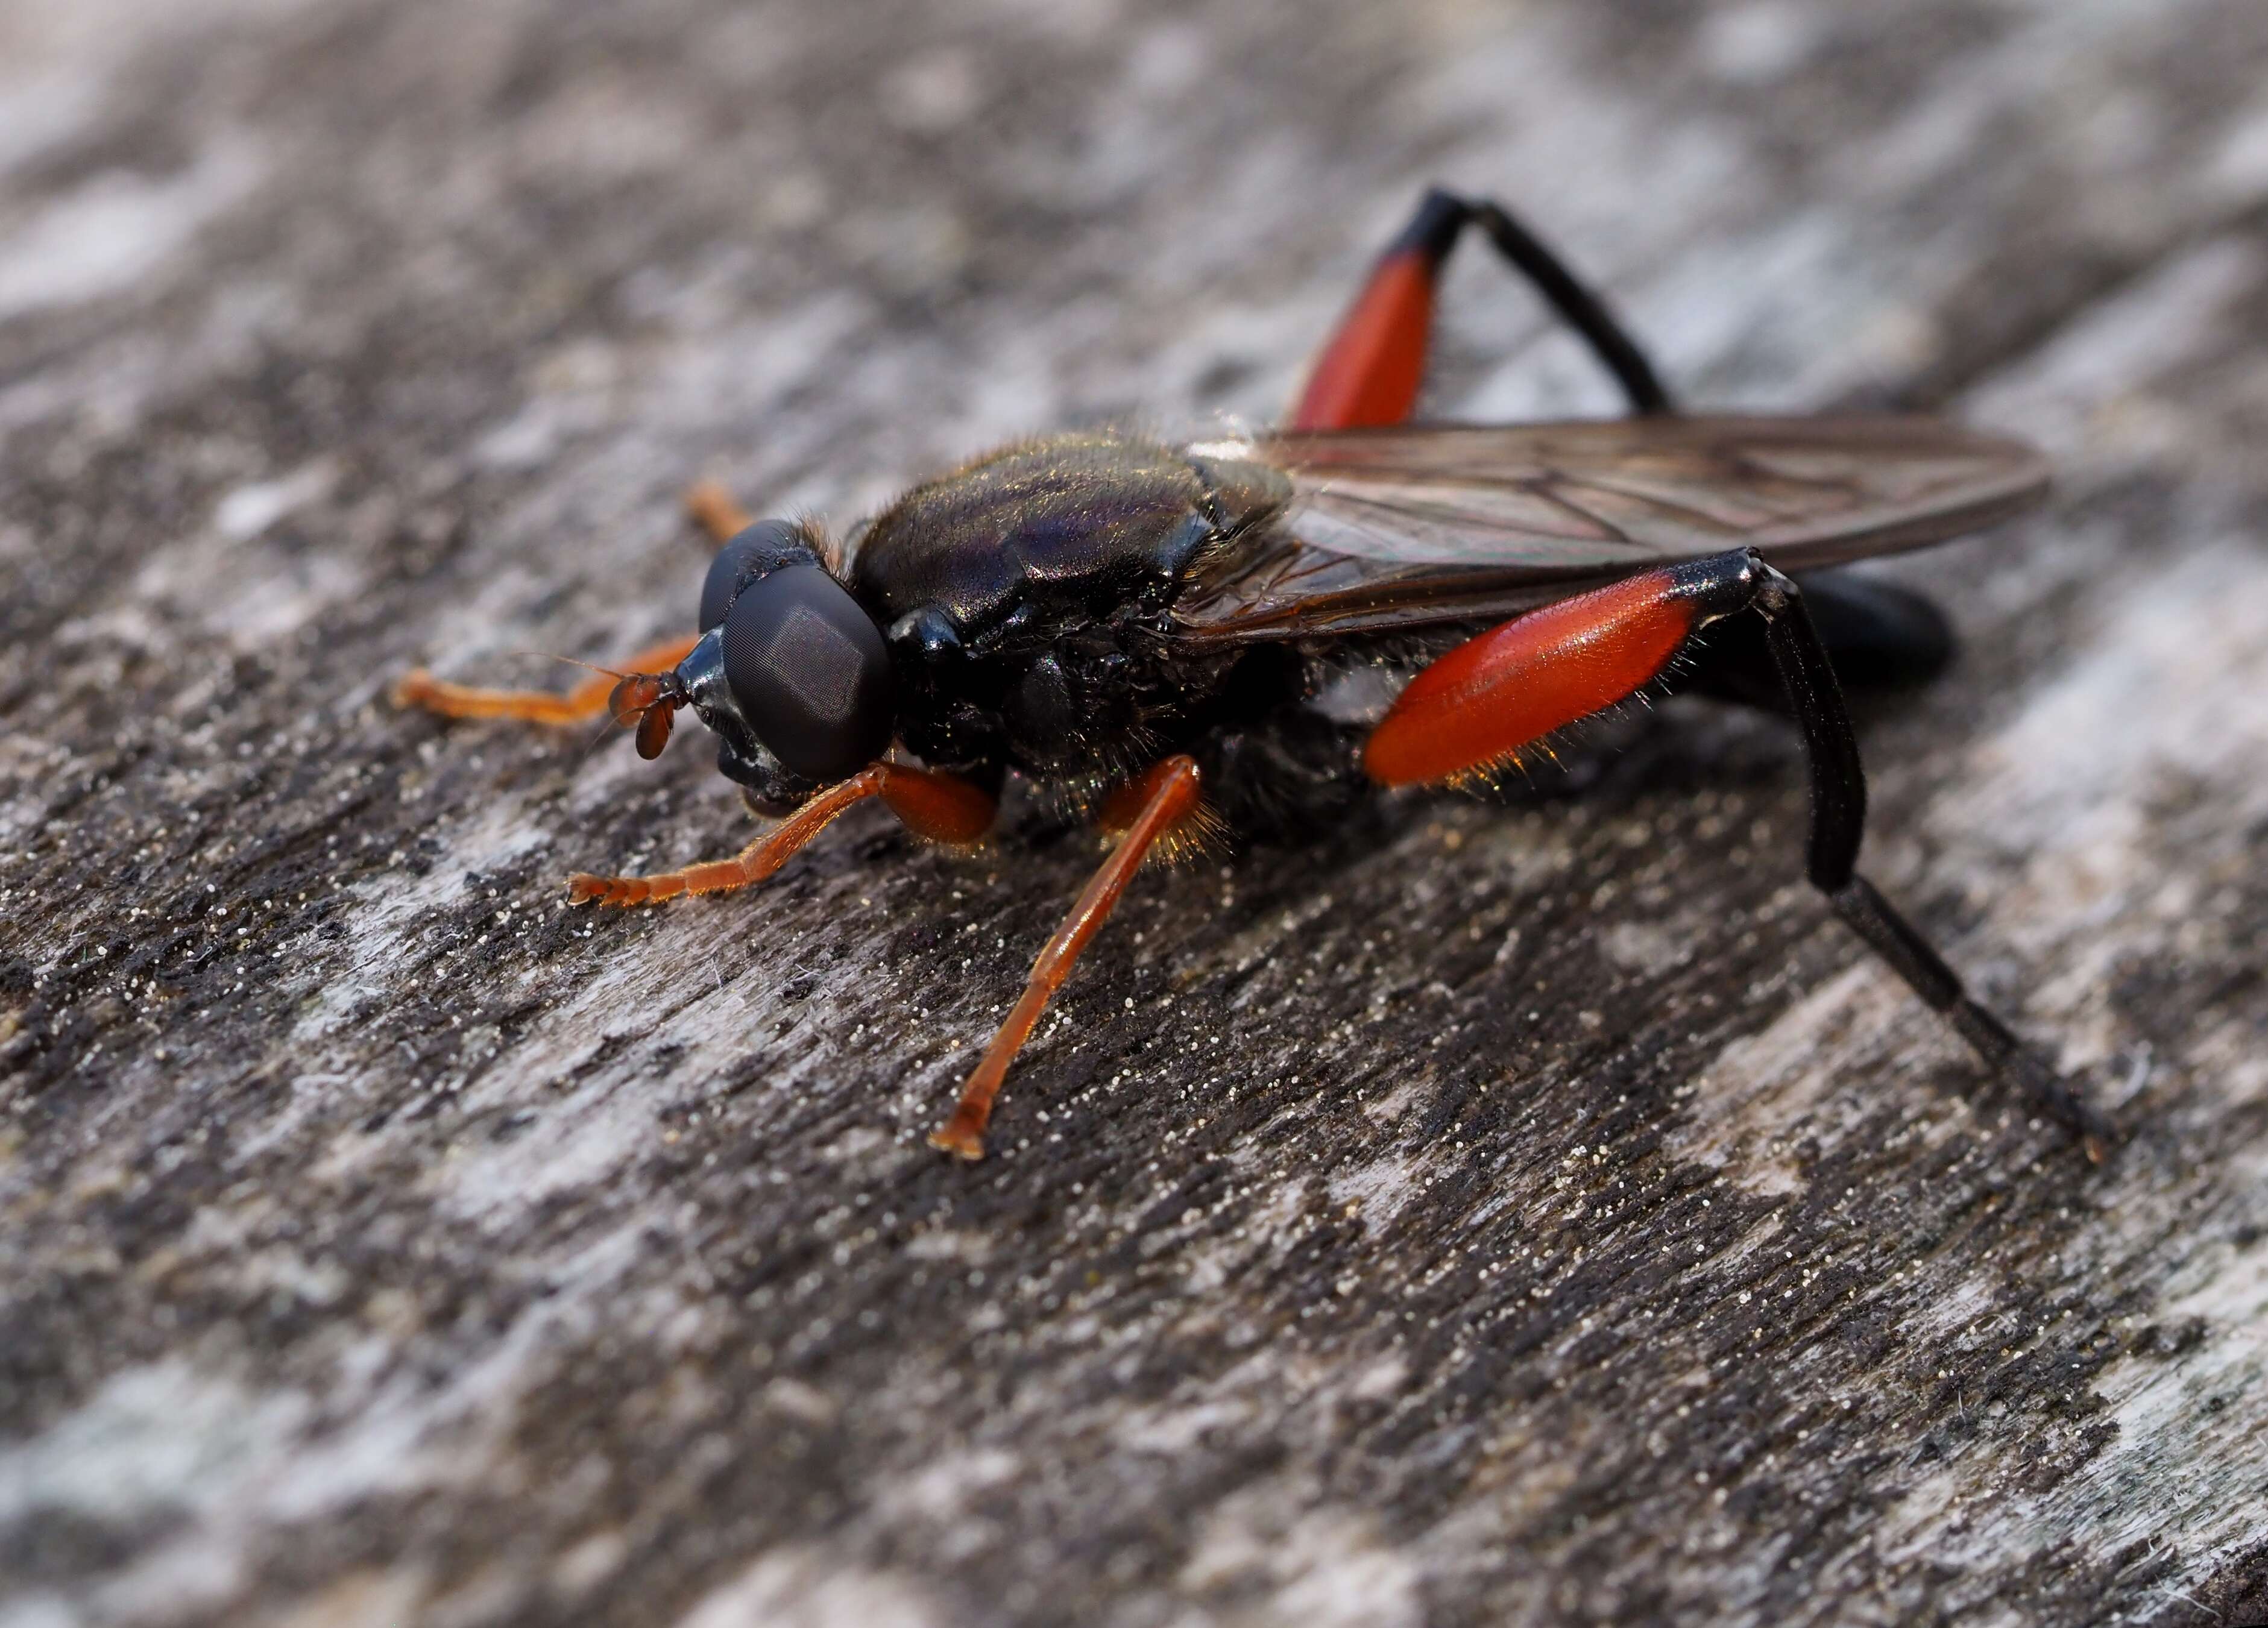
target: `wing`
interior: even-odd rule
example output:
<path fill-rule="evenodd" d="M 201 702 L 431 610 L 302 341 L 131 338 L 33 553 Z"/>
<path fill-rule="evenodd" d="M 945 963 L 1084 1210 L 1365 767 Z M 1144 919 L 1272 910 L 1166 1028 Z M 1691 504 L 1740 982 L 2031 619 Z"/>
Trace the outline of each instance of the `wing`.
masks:
<path fill-rule="evenodd" d="M 1294 497 L 1278 518 L 1197 567 L 1174 607 L 1181 637 L 1204 643 L 1322 637 L 1500 618 L 1650 567 L 1740 547 L 1756 547 L 1782 571 L 1815 568 L 1934 543 L 2021 512 L 2045 491 L 2043 459 L 2025 445 L 1925 418 L 1674 416 L 1501 426 L 1432 425 L 1312 433 L 1278 433 L 1189 448 L 1192 457 L 1265 464 L 1290 479 Z"/>

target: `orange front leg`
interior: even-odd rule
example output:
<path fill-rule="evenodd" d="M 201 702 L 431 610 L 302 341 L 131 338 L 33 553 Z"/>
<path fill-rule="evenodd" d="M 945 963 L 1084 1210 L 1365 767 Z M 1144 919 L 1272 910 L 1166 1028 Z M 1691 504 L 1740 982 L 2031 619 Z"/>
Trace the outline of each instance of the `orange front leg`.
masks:
<path fill-rule="evenodd" d="M 417 708 L 451 718 L 508 718 L 544 724 L 576 724 L 606 715 L 608 700 L 623 674 L 608 671 L 585 681 L 563 695 L 548 691 L 479 688 L 436 679 L 422 667 L 403 674 L 392 688 L 395 705 Z M 689 635 L 651 646 L 627 658 L 626 671 L 630 674 L 667 673 L 686 657 L 698 639 Z"/>
<path fill-rule="evenodd" d="M 393 687 L 392 698 L 398 706 L 418 708 L 453 718 L 509 718 L 545 724 L 571 724 L 603 716 L 620 674 L 606 673 L 585 681 L 564 695 L 546 691 L 482 688 L 438 680 L 421 667 L 404 674 Z M 753 524 L 752 517 L 719 483 L 703 480 L 689 490 L 683 502 L 688 515 L 717 543 L 724 543 Z M 666 641 L 633 653 L 623 665 L 630 674 L 666 673 L 684 659 L 697 641 L 697 635 Z"/>

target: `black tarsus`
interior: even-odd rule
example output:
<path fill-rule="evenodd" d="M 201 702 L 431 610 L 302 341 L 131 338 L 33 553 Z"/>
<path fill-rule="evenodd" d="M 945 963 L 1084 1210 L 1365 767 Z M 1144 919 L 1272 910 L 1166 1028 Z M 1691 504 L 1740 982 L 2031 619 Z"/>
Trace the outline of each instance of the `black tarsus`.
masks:
<path fill-rule="evenodd" d="M 1468 223 L 1477 224 L 1506 262 L 1521 273 L 1561 317 L 1583 336 L 1601 362 L 1618 380 L 1635 416 L 1662 416 L 1678 410 L 1643 350 L 1622 326 L 1601 297 L 1581 282 L 1556 254 L 1512 213 L 1491 199 L 1467 199 L 1438 188 L 1427 191 L 1413 220 L 1392 247 L 1421 249 L 1437 264 L 1446 257 Z"/>
<path fill-rule="evenodd" d="M 2022 1089 L 2046 1114 L 2077 1134 L 2089 1159 L 2101 1163 L 2116 1135 L 2114 1127 L 1999 1019 L 1973 1000 L 1960 978 L 1918 932 L 1856 868 L 1864 831 L 1867 800 L 1865 775 L 1850 717 L 1826 647 L 1811 620 L 1800 586 L 1751 550 L 1739 550 L 1694 564 L 1687 591 L 1701 600 L 1704 615 L 1729 615 L 1746 608 L 1760 615 L 1791 711 L 1804 735 L 1810 782 L 1810 824 L 1807 849 L 1807 875 L 1844 922 L 1932 1008 L 1943 1015 L 1985 1063 Z"/>

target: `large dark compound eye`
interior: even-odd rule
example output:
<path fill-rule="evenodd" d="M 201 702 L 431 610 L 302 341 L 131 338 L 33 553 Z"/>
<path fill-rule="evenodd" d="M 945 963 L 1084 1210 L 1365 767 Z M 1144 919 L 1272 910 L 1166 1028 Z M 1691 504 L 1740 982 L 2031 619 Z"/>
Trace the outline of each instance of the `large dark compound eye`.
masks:
<path fill-rule="evenodd" d="M 703 633 L 722 622 L 737 594 L 748 584 L 793 557 L 809 558 L 809 548 L 798 530 L 786 520 L 769 519 L 751 525 L 727 541 L 712 561 L 702 589 L 698 627 Z"/>
<path fill-rule="evenodd" d="M 741 592 L 725 617 L 720 652 L 726 681 L 748 727 L 789 770 L 820 782 L 842 779 L 878 759 L 889 744 L 894 725 L 894 685 L 890 661 L 880 630 L 846 589 L 818 565 L 801 563 L 781 566 Z"/>

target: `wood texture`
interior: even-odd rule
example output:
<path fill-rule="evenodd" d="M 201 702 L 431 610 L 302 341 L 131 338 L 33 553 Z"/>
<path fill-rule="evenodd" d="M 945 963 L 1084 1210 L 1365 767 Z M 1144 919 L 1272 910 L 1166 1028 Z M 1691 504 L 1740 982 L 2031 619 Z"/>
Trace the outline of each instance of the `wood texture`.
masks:
<path fill-rule="evenodd" d="M 1101 0 L 615 7 L 520 0 L 13 0 L 0 14 L 0 1624 L 937 1624 L 2232 1623 L 2268 1617 L 2268 11 L 2253 0 L 1136 5 Z M 1008 434 L 1084 423 L 1265 422 L 1417 188 L 1433 179 L 1513 201 L 1604 281 L 1689 401 L 1743 410 L 1920 407 L 2044 445 L 2060 483 L 2043 517 L 1888 569 L 1945 594 L 1968 652 L 1942 686 L 1869 719 L 1876 874 L 2030 1032 L 2050 1037 L 2137 1129 L 2100 1173 L 1994 1090 L 1799 885 L 1803 783 L 1783 730 L 1699 705 L 1666 708 L 1572 800 L 1390 803 L 1328 844 L 1145 879 L 1042 1025 L 975 1168 L 922 1145 L 1095 852 L 1027 815 L 973 859 L 920 850 L 863 810 L 759 892 L 623 917 L 564 910 L 563 877 L 729 853 L 747 828 L 688 734 L 653 766 L 615 743 L 400 715 L 384 687 L 413 663 L 476 681 L 571 681 L 533 651 L 604 659 L 682 627 L 703 568 L 677 495 L 706 475 L 761 509 L 852 516 L 899 484 Z M 1610 390 L 1477 255 L 1451 275 L 1437 408 L 1476 417 L 1608 410 Z"/>

